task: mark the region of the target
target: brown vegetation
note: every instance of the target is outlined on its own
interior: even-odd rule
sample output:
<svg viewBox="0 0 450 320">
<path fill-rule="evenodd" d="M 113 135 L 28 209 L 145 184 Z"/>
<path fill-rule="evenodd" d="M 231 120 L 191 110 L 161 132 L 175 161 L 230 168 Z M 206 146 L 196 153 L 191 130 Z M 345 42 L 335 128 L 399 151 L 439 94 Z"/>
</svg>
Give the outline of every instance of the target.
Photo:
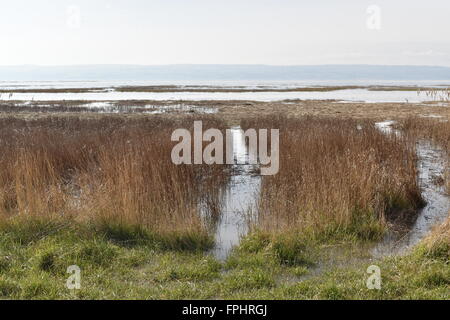
<svg viewBox="0 0 450 320">
<path fill-rule="evenodd" d="M 266 231 L 283 232 L 294 230 L 303 233 L 310 232 L 328 237 L 347 236 L 371 239 L 380 235 L 386 220 L 394 217 L 400 210 L 415 214 L 415 209 L 423 204 L 416 178 L 417 172 L 414 144 L 410 143 L 404 138 L 393 135 L 389 137 L 379 131 L 371 122 L 365 121 L 314 118 L 310 117 L 298 119 L 276 118 L 261 118 L 244 122 L 243 127 L 272 128 L 280 128 L 280 171 L 278 175 L 264 177 L 260 203 L 258 228 Z"/>
<path fill-rule="evenodd" d="M 438 256 L 445 257 L 447 261 L 450 259 L 450 211 L 449 213 L 449 217 L 440 225 L 436 227 L 433 231 L 424 241 L 425 248 L 428 250 L 427 254 L 431 254 L 433 256 Z"/>
<path fill-rule="evenodd" d="M 178 232 L 206 234 L 198 213 L 198 207 L 205 204 L 217 206 L 217 198 L 211 197 L 227 182 L 228 177 L 225 166 L 190 165 L 174 165 L 171 160 L 171 151 L 175 142 L 169 141 L 174 128 L 192 128 L 193 120 L 187 118 L 183 121 L 165 120 L 157 117 L 130 120 L 108 117 L 89 119 L 49 117 L 45 119 L 28 121 L 11 118 L 0 119 L 0 215 L 4 218 L 15 216 L 30 217 L 70 218 L 92 224 L 104 223 L 140 226 L 152 231 L 162 233 Z M 203 117 L 204 128 L 223 128 L 220 120 Z"/>
<path fill-rule="evenodd" d="M 446 185 L 447 193 L 450 194 L 450 122 L 447 120 L 420 118 L 409 118 L 400 122 L 400 125 L 403 131 L 414 139 L 427 139 L 433 141 L 435 144 L 444 149 L 447 155 L 446 164 L 446 168 L 443 179 Z"/>
<path fill-rule="evenodd" d="M 142 118 L 109 117 L 80 118 L 75 117 L 51 117 L 28 121 L 12 118 L 0 118 L 0 212 L 2 216 L 35 216 L 68 217 L 92 223 L 112 223 L 142 226 L 157 232 L 206 232 L 199 213 L 199 206 L 208 206 L 205 212 L 220 214 L 220 192 L 228 180 L 228 168 L 224 166 L 190 165 L 177 166 L 172 164 L 170 156 L 174 142 L 169 141 L 172 131 L 177 128 L 192 128 L 194 118 L 188 116 L 178 119 L 169 119 L 160 117 Z M 417 181 L 415 142 L 418 135 L 427 134 L 449 148 L 448 123 L 429 119 L 411 119 L 400 123 L 408 134 L 387 136 L 374 127 L 373 121 L 311 117 L 296 119 L 277 116 L 256 118 L 242 121 L 242 128 L 280 128 L 280 171 L 276 176 L 264 176 L 260 198 L 258 228 L 273 232 L 295 230 L 330 236 L 338 235 L 365 238 L 375 238 L 381 234 L 386 222 L 399 216 L 413 215 L 422 202 Z M 214 117 L 196 116 L 195 120 L 203 120 L 205 127 L 226 128 L 223 122 Z"/>
</svg>

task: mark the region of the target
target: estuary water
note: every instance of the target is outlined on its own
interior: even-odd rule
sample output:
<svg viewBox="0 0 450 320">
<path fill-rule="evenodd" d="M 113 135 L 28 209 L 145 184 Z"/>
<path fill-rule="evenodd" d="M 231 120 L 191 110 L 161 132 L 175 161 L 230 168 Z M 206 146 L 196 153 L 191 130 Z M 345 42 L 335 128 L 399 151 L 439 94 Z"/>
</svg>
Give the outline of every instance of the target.
<svg viewBox="0 0 450 320">
<path fill-rule="evenodd" d="M 144 81 L 82 81 L 60 82 L 56 81 L 38 82 L 0 82 L 0 90 L 10 90 L 0 95 L 0 100 L 7 101 L 105 101 L 144 100 L 162 101 L 167 100 L 203 101 L 208 100 L 216 101 L 221 100 L 247 100 L 264 102 L 290 100 L 331 100 L 374 103 L 379 102 L 423 102 L 435 100 L 424 92 L 412 91 L 372 91 L 365 88 L 328 91 L 310 91 L 306 92 L 296 91 L 270 92 L 274 89 L 291 90 L 298 88 L 310 87 L 347 86 L 405 86 L 412 87 L 423 86 L 439 88 L 448 88 L 450 84 L 442 81 L 377 81 L 372 81 L 251 81 L 216 81 L 166 82 Z M 117 88 L 125 86 L 170 86 L 169 91 L 159 92 L 125 92 L 117 91 Z M 17 92 L 23 90 L 76 89 L 89 89 L 89 92 Z M 207 89 L 213 91 L 203 92 L 187 92 L 179 91 L 187 89 Z M 253 92 L 236 92 L 243 89 L 248 90 L 258 90 Z M 213 89 L 228 90 L 231 92 L 218 92 Z"/>
</svg>

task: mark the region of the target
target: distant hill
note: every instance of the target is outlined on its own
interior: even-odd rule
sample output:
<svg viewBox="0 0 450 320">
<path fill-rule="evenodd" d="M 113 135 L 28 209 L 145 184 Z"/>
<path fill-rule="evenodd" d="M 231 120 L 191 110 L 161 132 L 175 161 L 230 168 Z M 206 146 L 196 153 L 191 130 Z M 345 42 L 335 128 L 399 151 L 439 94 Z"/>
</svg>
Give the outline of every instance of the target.
<svg viewBox="0 0 450 320">
<path fill-rule="evenodd" d="M 47 80 L 299 80 L 450 80 L 450 67 L 428 66 L 398 66 L 376 65 L 327 65 L 293 66 L 251 65 L 162 65 L 158 66 L 130 65 L 85 65 L 63 66 L 41 66 L 26 65 L 22 66 L 0 66 L 0 81 Z"/>
</svg>

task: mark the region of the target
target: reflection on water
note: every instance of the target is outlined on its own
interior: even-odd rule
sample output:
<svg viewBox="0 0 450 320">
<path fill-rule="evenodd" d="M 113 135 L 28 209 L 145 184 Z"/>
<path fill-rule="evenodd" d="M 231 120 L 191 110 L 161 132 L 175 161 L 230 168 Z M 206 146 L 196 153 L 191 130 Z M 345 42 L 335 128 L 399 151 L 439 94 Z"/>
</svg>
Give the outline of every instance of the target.
<svg viewBox="0 0 450 320">
<path fill-rule="evenodd" d="M 386 134 L 390 134 L 393 132 L 398 133 L 398 131 L 393 129 L 392 126 L 395 122 L 396 121 L 390 120 L 386 120 L 384 121 L 375 123 L 375 126 L 382 132 Z"/>
<path fill-rule="evenodd" d="M 88 102 L 83 102 L 71 104 L 65 104 L 64 101 L 55 103 L 37 102 L 28 102 L 14 103 L 12 107 L 19 111 L 26 111 L 30 110 L 35 111 L 40 111 L 45 108 L 46 113 L 53 111 L 57 112 L 61 110 L 68 112 L 92 112 L 109 114 L 110 113 L 131 113 L 154 114 L 176 113 L 205 114 L 214 114 L 219 112 L 219 108 L 206 107 L 190 104 L 181 103 L 171 104 L 147 104 L 141 105 L 129 104 L 121 104 L 117 102 L 106 101 Z"/>
<path fill-rule="evenodd" d="M 255 170 L 254 165 L 248 165 L 249 157 L 250 157 L 243 133 L 239 126 L 231 129 L 233 140 L 233 153 L 235 161 L 234 170 L 235 174 L 231 178 L 230 182 L 223 194 L 222 205 L 221 211 L 215 224 L 215 236 L 216 244 L 211 253 L 218 259 L 222 260 L 226 259 L 231 249 L 239 243 L 241 237 L 247 233 L 248 229 L 248 218 L 253 214 L 256 209 L 256 204 L 261 186 L 261 178 L 251 173 Z"/>
<path fill-rule="evenodd" d="M 261 186 L 261 177 L 253 174 L 255 167 L 248 164 L 249 154 L 242 131 L 238 128 L 233 128 L 233 152 L 235 160 L 235 172 L 226 188 L 221 195 L 222 201 L 222 206 L 212 225 L 215 231 L 216 244 L 212 251 L 213 256 L 221 260 L 225 260 L 231 249 L 239 243 L 241 236 L 248 232 L 249 218 L 256 216 L 255 212 Z M 419 177 L 419 182 L 422 189 L 422 195 L 428 204 L 418 213 L 417 218 L 412 227 L 405 232 L 401 233 L 391 230 L 380 243 L 370 250 L 370 255 L 375 258 L 387 255 L 401 254 L 424 238 L 431 230 L 435 226 L 443 222 L 450 209 L 450 199 L 445 194 L 443 188 L 433 183 L 434 177 L 443 175 L 445 171 L 445 154 L 443 150 L 437 148 L 427 141 L 420 141 L 417 146 Z M 390 120 L 375 124 L 381 131 L 387 134 L 400 135 L 399 131 L 391 127 L 396 122 Z"/>
<path fill-rule="evenodd" d="M 418 159 L 418 176 L 419 182 L 422 192 L 422 196 L 427 203 L 425 207 L 419 211 L 417 218 L 412 227 L 405 232 L 400 232 L 390 231 L 385 237 L 372 251 L 373 256 L 378 257 L 395 254 L 401 254 L 416 244 L 422 239 L 436 226 L 443 222 L 447 216 L 450 209 L 450 198 L 445 193 L 444 187 L 436 185 L 434 181 L 435 177 L 443 176 L 446 170 L 445 163 L 446 155 L 443 150 L 435 146 L 429 141 L 422 140 L 418 142 L 416 147 Z M 391 128 L 393 121 L 386 121 L 375 124 L 381 131 L 388 134 L 392 133 L 399 134 L 401 133 Z"/>
<path fill-rule="evenodd" d="M 76 88 L 92 88 L 96 89 L 129 86 L 178 86 L 188 88 L 236 88 L 257 89 L 261 88 L 280 89 L 290 88 L 334 86 L 400 86 L 443 87 L 450 87 L 450 81 L 434 80 L 377 80 L 370 79 L 366 80 L 158 80 L 120 80 L 114 81 L 106 80 L 76 81 L 0 81 L 0 89 L 4 90 L 35 89 Z"/>
<path fill-rule="evenodd" d="M 155 101 L 174 100 L 197 101 L 210 100 L 214 101 L 223 100 L 247 100 L 264 102 L 290 100 L 330 100 L 360 102 L 409 102 L 413 103 L 431 101 L 436 100 L 431 96 L 427 96 L 425 92 L 419 93 L 415 91 L 372 91 L 365 89 L 350 89 L 346 90 L 301 92 L 297 91 L 275 92 L 260 91 L 256 92 L 151 92 L 121 92 L 110 90 L 95 92 L 73 92 L 45 93 L 41 92 L 37 93 L 28 93 L 22 92 L 10 94 L 4 94 L 0 95 L 0 100 L 9 101 L 113 101 L 140 100 L 151 100 Z"/>
</svg>

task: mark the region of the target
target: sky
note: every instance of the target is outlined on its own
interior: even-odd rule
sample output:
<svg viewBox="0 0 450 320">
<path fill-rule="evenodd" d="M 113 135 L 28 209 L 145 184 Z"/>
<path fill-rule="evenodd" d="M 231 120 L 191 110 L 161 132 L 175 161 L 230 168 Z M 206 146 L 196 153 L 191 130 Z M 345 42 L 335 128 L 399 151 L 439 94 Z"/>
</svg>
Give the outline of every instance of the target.
<svg viewBox="0 0 450 320">
<path fill-rule="evenodd" d="M 291 0 L 55 0 L 0 0 L 0 66 L 14 65 L 137 64 L 149 65 L 170 64 L 260 64 L 283 65 L 346 64 L 439 65 L 450 66 L 450 0 L 372 0 L 317 0 L 313 1 Z"/>
</svg>

